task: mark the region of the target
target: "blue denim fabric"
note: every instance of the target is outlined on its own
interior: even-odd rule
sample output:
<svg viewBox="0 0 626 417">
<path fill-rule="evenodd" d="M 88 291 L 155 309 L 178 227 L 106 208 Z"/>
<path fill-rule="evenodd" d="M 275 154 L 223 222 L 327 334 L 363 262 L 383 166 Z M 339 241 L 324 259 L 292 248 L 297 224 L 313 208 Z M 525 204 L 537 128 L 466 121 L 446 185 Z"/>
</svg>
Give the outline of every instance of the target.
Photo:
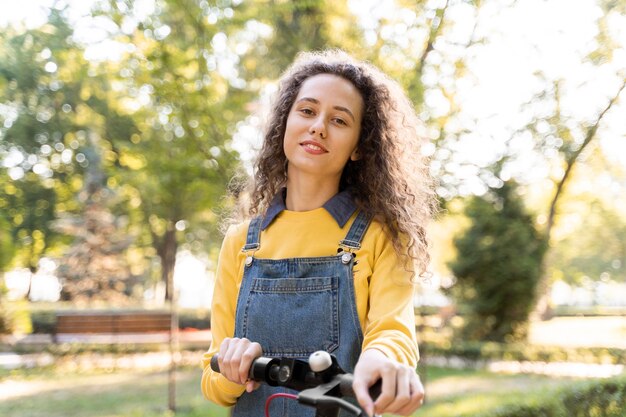
<svg viewBox="0 0 626 417">
<path fill-rule="evenodd" d="M 360 354 L 363 338 L 355 303 L 353 276 L 354 257 L 341 258 L 345 252 L 325 257 L 293 258 L 276 260 L 255 258 L 252 253 L 261 246 L 259 238 L 263 219 L 257 218 L 251 222 L 244 248 L 250 258 L 246 264 L 236 310 L 235 337 L 244 337 L 261 344 L 264 356 L 277 357 L 290 357 L 304 359 L 317 350 L 325 350 L 335 355 L 341 367 L 348 372 L 352 372 Z M 238 400 L 233 411 L 233 417 L 264 417 L 265 400 L 272 394 L 279 392 L 294 392 L 285 388 L 263 385 L 252 393 L 244 393 Z M 315 409 L 301 405 L 294 400 L 278 398 L 271 403 L 270 417 L 314 417 Z M 371 219 L 360 211 L 340 246 L 342 250 L 351 251 L 358 249 Z"/>
</svg>

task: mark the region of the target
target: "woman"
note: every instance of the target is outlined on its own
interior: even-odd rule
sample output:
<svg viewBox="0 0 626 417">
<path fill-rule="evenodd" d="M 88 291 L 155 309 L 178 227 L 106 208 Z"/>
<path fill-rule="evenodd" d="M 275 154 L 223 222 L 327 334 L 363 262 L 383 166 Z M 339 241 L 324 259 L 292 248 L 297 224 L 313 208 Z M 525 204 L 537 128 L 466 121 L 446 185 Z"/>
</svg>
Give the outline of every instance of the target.
<svg viewBox="0 0 626 417">
<path fill-rule="evenodd" d="M 422 404 L 424 390 L 415 370 L 418 357 L 412 299 L 415 273 L 423 273 L 428 262 L 425 226 L 433 212 L 434 202 L 430 178 L 421 154 L 417 119 L 408 99 L 397 84 L 371 65 L 354 60 L 343 52 L 303 53 L 282 78 L 253 178 L 248 220 L 228 229 L 219 258 L 212 313 L 213 343 L 203 359 L 202 390 L 206 397 L 222 405 L 235 405 L 234 416 L 260 416 L 266 396 L 280 390 L 247 380 L 249 366 L 258 355 L 304 357 L 321 348 L 335 355 L 343 369 L 354 374 L 354 390 L 360 405 L 370 415 L 384 412 L 409 415 Z M 270 409 L 271 416 L 314 414 L 293 401 Z M 373 402 L 367 388 L 382 378 L 382 394 Z M 210 370 L 210 358 L 218 352 L 221 375 Z"/>
</svg>

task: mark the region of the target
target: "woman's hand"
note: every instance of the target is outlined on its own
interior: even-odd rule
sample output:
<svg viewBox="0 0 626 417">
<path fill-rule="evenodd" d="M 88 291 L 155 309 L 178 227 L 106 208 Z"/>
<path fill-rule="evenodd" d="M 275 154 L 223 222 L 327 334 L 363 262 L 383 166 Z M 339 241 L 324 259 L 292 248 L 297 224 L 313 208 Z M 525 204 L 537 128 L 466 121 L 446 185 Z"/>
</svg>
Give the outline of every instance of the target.
<svg viewBox="0 0 626 417">
<path fill-rule="evenodd" d="M 225 338 L 220 345 L 218 361 L 221 375 L 235 383 L 246 386 L 246 391 L 251 392 L 259 387 L 259 383 L 249 379 L 249 372 L 251 365 L 254 360 L 262 355 L 262 349 L 260 344 L 249 340 L 245 338 Z"/>
<path fill-rule="evenodd" d="M 390 359 L 377 349 L 370 349 L 362 352 L 354 371 L 353 389 L 360 405 L 370 417 L 375 414 L 390 413 L 404 415 L 410 415 L 422 405 L 424 396 L 424 389 L 415 370 Z M 378 379 L 382 379 L 382 392 L 375 402 L 371 399 L 368 390 Z"/>
</svg>

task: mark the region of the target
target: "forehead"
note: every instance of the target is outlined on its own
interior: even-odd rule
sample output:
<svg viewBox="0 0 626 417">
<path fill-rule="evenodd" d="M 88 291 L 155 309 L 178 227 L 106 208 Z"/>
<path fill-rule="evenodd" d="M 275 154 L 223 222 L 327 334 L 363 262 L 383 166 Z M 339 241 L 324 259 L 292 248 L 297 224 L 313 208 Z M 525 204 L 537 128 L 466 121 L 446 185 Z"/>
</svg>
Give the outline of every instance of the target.
<svg viewBox="0 0 626 417">
<path fill-rule="evenodd" d="M 308 78 L 302 83 L 296 100 L 305 97 L 314 98 L 321 102 L 327 102 L 333 105 L 339 105 L 347 107 L 354 111 L 360 112 L 363 105 L 363 99 L 358 89 L 349 81 L 341 77 L 331 74 L 319 74 Z"/>
</svg>

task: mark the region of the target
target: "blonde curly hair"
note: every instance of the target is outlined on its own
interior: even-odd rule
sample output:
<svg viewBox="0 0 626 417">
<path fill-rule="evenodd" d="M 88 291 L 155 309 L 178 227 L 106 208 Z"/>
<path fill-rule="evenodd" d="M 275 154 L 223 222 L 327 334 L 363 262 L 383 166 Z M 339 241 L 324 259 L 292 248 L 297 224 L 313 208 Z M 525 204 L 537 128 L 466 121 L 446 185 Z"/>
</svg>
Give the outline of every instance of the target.
<svg viewBox="0 0 626 417">
<path fill-rule="evenodd" d="M 342 51 L 302 52 L 292 65 L 282 76 L 276 98 L 270 113 L 262 147 L 257 159 L 249 193 L 248 212 L 250 216 L 264 215 L 273 198 L 287 182 L 287 161 L 283 148 L 283 140 L 288 116 L 302 84 L 306 79 L 319 74 L 332 74 L 346 79 L 358 89 L 365 103 L 358 146 L 361 157 L 358 161 L 349 161 L 344 169 L 340 182 L 340 190 L 349 190 L 358 208 L 371 215 L 385 226 L 398 255 L 407 261 L 408 268 L 420 274 L 425 272 L 429 262 L 428 243 L 426 235 L 427 224 L 434 214 L 436 200 L 426 158 L 422 155 L 421 148 L 426 142 L 420 134 L 421 125 L 411 103 L 400 86 L 374 66 L 354 59 Z"/>
</svg>

